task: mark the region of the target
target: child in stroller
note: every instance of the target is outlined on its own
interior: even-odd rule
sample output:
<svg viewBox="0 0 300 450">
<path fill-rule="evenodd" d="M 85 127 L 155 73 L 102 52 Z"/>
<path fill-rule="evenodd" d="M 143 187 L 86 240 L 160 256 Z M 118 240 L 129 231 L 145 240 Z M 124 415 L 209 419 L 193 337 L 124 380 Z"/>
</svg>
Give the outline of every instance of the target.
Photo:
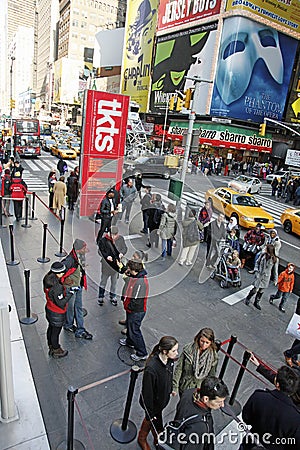
<svg viewBox="0 0 300 450">
<path fill-rule="evenodd" d="M 220 285 L 223 289 L 231 285 L 235 287 L 241 287 L 241 279 L 240 272 L 241 262 L 239 258 L 239 254 L 237 250 L 233 250 L 230 246 L 226 245 L 222 249 L 221 254 L 216 269 L 212 272 L 210 276 L 212 279 L 216 277 L 220 278 Z"/>
<path fill-rule="evenodd" d="M 229 277 L 230 277 L 232 281 L 239 281 L 240 277 L 239 276 L 239 270 L 241 267 L 241 261 L 239 257 L 239 254 L 237 250 L 233 250 L 232 252 L 227 255 L 226 261 Z"/>
</svg>

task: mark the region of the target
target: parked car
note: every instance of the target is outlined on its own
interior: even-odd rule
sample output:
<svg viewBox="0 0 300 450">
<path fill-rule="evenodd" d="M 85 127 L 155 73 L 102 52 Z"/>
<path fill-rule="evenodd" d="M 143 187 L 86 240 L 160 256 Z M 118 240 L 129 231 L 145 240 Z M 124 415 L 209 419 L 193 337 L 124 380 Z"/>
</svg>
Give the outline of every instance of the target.
<svg viewBox="0 0 300 450">
<path fill-rule="evenodd" d="M 247 193 L 242 194 L 230 188 L 218 188 L 216 189 L 209 189 L 205 195 L 205 199 L 211 202 L 213 208 L 218 211 L 224 213 L 227 218 L 235 217 L 239 225 L 245 228 L 255 228 L 257 223 L 261 223 L 266 229 L 270 229 L 274 228 L 274 218 L 260 206 L 262 205 L 256 201 L 255 197 Z"/>
<path fill-rule="evenodd" d="M 124 161 L 124 178 L 131 176 L 136 176 L 140 174 L 147 176 L 153 175 L 154 176 L 161 176 L 166 179 L 170 179 L 170 176 L 176 173 L 179 167 L 174 167 L 166 164 L 166 157 L 162 156 L 141 156 L 133 161 Z"/>
<path fill-rule="evenodd" d="M 56 140 L 54 139 L 46 139 L 42 141 L 42 149 L 47 152 L 50 152 L 51 151 L 51 147 L 55 145 L 56 145 Z"/>
<path fill-rule="evenodd" d="M 285 210 L 282 214 L 280 220 L 283 225 L 284 231 L 287 233 L 294 233 L 300 236 L 300 209 L 293 209 L 292 208 Z"/>
<path fill-rule="evenodd" d="M 251 194 L 260 192 L 262 185 L 261 181 L 257 178 L 244 175 L 241 175 L 236 178 L 230 181 L 229 180 L 228 187 L 229 187 L 241 193 L 249 193 Z"/>
<path fill-rule="evenodd" d="M 67 144 L 56 144 L 56 145 L 51 147 L 51 154 L 55 156 L 60 156 L 64 159 L 76 159 L 77 155 L 75 151 L 69 148 Z"/>
</svg>

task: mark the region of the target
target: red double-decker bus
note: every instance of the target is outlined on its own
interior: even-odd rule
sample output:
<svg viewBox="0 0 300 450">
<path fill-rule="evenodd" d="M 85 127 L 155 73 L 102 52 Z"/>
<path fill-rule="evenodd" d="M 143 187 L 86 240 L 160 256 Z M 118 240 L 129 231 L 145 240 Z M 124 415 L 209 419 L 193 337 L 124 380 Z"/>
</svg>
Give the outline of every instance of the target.
<svg viewBox="0 0 300 450">
<path fill-rule="evenodd" d="M 35 119 L 16 119 L 14 125 L 14 146 L 15 152 L 22 156 L 27 156 L 36 157 L 40 156 L 41 152 L 40 133 L 40 127 L 39 120 Z"/>
</svg>

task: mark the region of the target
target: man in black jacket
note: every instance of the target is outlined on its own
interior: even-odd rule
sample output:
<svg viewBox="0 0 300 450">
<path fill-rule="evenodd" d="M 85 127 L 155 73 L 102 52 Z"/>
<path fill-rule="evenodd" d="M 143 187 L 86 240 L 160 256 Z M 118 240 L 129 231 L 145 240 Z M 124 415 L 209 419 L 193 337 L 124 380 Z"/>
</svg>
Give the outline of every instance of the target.
<svg viewBox="0 0 300 450">
<path fill-rule="evenodd" d="M 100 256 L 102 256 L 101 277 L 99 288 L 98 303 L 99 306 L 103 306 L 106 285 L 109 278 L 111 279 L 110 296 L 110 301 L 113 306 L 117 306 L 116 291 L 116 287 L 118 276 L 123 266 L 121 259 L 127 252 L 127 247 L 124 238 L 120 235 L 116 226 L 112 226 L 111 231 L 97 241 Z"/>
<path fill-rule="evenodd" d="M 300 448 L 300 412 L 290 398 L 297 391 L 299 383 L 299 377 L 292 368 L 283 366 L 277 371 L 275 382 L 276 389 L 272 390 L 256 390 L 248 400 L 243 409 L 242 416 L 246 424 L 251 425 L 251 433 L 259 437 L 260 442 L 266 449 L 289 450 L 296 450 Z M 244 439 L 242 446 L 242 450 L 251 450 L 256 444 L 251 441 L 251 436 L 247 435 Z"/>
<path fill-rule="evenodd" d="M 203 381 L 200 388 L 194 389 L 189 389 L 184 392 L 177 406 L 177 410 L 175 420 L 181 421 L 182 419 L 186 419 L 193 416 L 198 416 L 186 423 L 182 431 L 183 435 L 181 441 L 180 450 L 214 450 L 214 426 L 211 411 L 219 409 L 224 406 L 225 400 L 229 393 L 227 387 L 222 381 L 217 378 L 212 376 L 208 376 Z"/>
<path fill-rule="evenodd" d="M 105 196 L 101 202 L 99 210 L 96 215 L 96 222 L 100 221 L 101 225 L 96 240 L 97 244 L 102 237 L 105 231 L 109 232 L 111 228 L 112 219 L 117 212 L 117 208 L 116 204 L 115 193 L 113 189 L 110 189 Z"/>
</svg>

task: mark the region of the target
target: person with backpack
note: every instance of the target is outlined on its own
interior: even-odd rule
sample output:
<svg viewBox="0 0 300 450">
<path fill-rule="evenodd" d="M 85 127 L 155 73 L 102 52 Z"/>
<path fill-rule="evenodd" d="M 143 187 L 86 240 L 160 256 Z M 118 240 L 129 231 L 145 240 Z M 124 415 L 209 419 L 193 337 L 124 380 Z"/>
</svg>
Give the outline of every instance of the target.
<svg viewBox="0 0 300 450">
<path fill-rule="evenodd" d="M 143 376 L 142 389 L 140 397 L 140 404 L 145 412 L 145 416 L 138 434 L 138 443 L 142 450 L 150 450 L 150 446 L 147 441 L 147 436 L 151 430 L 154 437 L 154 444 L 157 445 L 158 439 L 158 434 L 163 431 L 163 427 L 162 412 L 169 402 L 172 391 L 172 381 L 174 362 L 178 355 L 178 341 L 173 336 L 163 336 L 160 340 L 154 347 L 146 362 Z"/>
<path fill-rule="evenodd" d="M 22 217 L 23 201 L 26 195 L 28 189 L 26 183 L 19 177 L 12 179 L 10 187 L 11 197 L 13 201 L 16 220 L 18 222 L 20 221 Z"/>
<path fill-rule="evenodd" d="M 10 201 L 11 193 L 10 189 L 11 183 L 11 179 L 10 170 L 5 168 L 4 173 L 2 180 L 1 193 L 3 200 L 3 214 L 8 217 L 13 215 L 9 212 L 10 210 Z"/>
<path fill-rule="evenodd" d="M 65 162 L 61 156 L 59 156 L 59 160 L 57 164 L 57 170 L 59 171 L 60 177 L 66 175 L 64 174 L 68 171 L 68 167 L 66 162 Z"/>
<path fill-rule="evenodd" d="M 158 249 L 159 242 L 159 238 L 158 231 L 160 224 L 162 215 L 165 210 L 165 208 L 162 202 L 160 194 L 153 194 L 151 201 L 151 206 L 149 210 L 148 224 L 149 234 L 149 240 L 146 245 L 150 248 L 154 245 Z"/>
<path fill-rule="evenodd" d="M 171 256 L 172 254 L 172 249 L 173 239 L 175 238 L 177 227 L 176 218 L 177 220 L 176 208 L 174 204 L 169 204 L 166 211 L 162 214 L 160 225 L 159 228 L 160 236 L 162 240 L 162 252 L 161 257 L 164 261 L 166 255 Z"/>
<path fill-rule="evenodd" d="M 203 225 L 196 218 L 196 210 L 190 209 L 188 215 L 188 219 L 183 220 L 182 224 L 183 228 L 182 233 L 182 238 L 183 246 L 180 257 L 178 263 L 179 265 L 183 265 L 184 263 L 188 266 L 192 265 L 192 261 L 199 244 L 200 240 L 200 236 L 199 232 L 203 230 Z"/>
</svg>

